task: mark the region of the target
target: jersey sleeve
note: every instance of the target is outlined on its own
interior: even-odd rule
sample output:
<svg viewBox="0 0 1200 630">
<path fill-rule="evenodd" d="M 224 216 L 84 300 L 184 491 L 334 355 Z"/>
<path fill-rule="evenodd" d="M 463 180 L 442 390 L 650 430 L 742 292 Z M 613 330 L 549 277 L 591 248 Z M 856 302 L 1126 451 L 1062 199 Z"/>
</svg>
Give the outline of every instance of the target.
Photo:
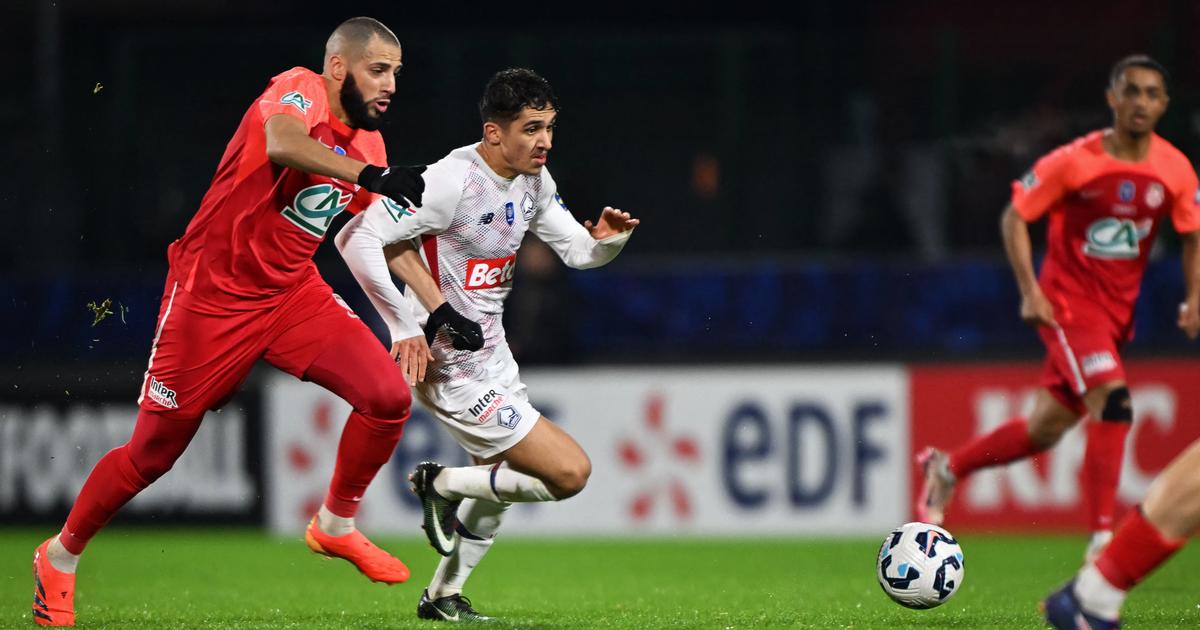
<svg viewBox="0 0 1200 630">
<path fill-rule="evenodd" d="M 423 234 L 440 233 L 450 225 L 462 194 L 463 174 L 462 162 L 447 158 L 428 168 L 422 176 L 426 183 L 422 207 L 406 207 L 386 197 L 380 197 L 364 211 L 347 222 L 334 241 L 347 265 L 387 325 L 393 342 L 421 334 L 410 302 L 405 300 L 393 281 L 383 249 L 387 245 L 415 238 Z"/>
<path fill-rule="evenodd" d="M 530 224 L 530 229 L 557 254 L 564 263 L 571 268 L 580 269 L 599 267 L 609 263 L 620 253 L 632 232 L 628 231 L 597 241 L 589 233 L 574 217 L 564 204 L 553 179 L 547 170 L 543 168 L 542 189 L 538 210 Z"/>
<path fill-rule="evenodd" d="M 1018 180 L 1013 181 L 1012 188 L 1011 204 L 1025 221 L 1031 222 L 1040 218 L 1065 196 L 1069 188 L 1068 180 L 1073 152 L 1069 147 L 1060 147 L 1037 161 L 1031 170 Z"/>
<path fill-rule="evenodd" d="M 267 88 L 259 99 L 258 109 L 264 123 L 272 117 L 280 114 L 292 116 L 304 122 L 307 129 L 311 129 L 328 117 L 328 107 L 324 85 L 320 76 L 308 71 L 291 71 L 276 78 Z"/>
<path fill-rule="evenodd" d="M 1175 192 L 1174 204 L 1171 209 L 1171 218 L 1176 231 L 1181 234 L 1193 232 L 1200 230 L 1200 192 L 1196 173 L 1187 159 L 1181 156 L 1180 158 L 1181 164 L 1178 170 L 1178 188 Z"/>
<path fill-rule="evenodd" d="M 364 222 L 379 238 L 382 245 L 387 245 L 427 234 L 436 234 L 445 231 L 452 221 L 463 192 L 464 169 L 459 161 L 447 158 L 431 166 L 422 174 L 425 184 L 422 206 L 406 207 L 386 197 L 381 196 L 369 205 L 364 213 Z"/>
<path fill-rule="evenodd" d="M 382 243 L 377 235 L 364 222 L 365 214 L 359 214 L 352 218 L 335 237 L 335 244 L 354 277 L 368 297 L 387 326 L 392 343 L 423 334 L 411 304 L 403 295 L 392 280 Z"/>
</svg>

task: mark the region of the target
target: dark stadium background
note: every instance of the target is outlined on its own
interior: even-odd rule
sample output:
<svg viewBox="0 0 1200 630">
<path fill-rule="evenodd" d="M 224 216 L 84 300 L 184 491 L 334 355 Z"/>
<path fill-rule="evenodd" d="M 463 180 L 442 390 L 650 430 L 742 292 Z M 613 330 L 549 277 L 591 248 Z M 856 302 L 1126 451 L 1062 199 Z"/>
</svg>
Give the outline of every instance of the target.
<svg viewBox="0 0 1200 630">
<path fill-rule="evenodd" d="M 637 237 L 619 261 L 605 270 L 573 275 L 536 257 L 517 284 L 510 327 L 526 363 L 663 360 L 934 359 L 1038 353 L 1036 337 L 1017 321 L 1015 289 L 1002 259 L 996 225 L 1011 180 L 1047 149 L 1108 121 L 1101 94 L 1110 62 L 1127 52 L 1148 51 L 1185 79 L 1200 70 L 1200 52 L 1190 41 L 1200 8 L 1189 2 L 799 3 L 786 15 L 758 10 L 754 4 L 700 3 L 681 8 L 618 3 L 586 8 L 566 3 L 513 8 L 468 4 L 453 12 L 430 4 L 397 3 L 161 2 L 27 2 L 5 7 L 8 88 L 0 96 L 6 150 L 1 198 L 9 216 L 0 244 L 4 368 L 50 362 L 60 369 L 144 361 L 165 268 L 164 248 L 184 230 L 241 115 L 271 75 L 294 65 L 320 66 L 323 41 L 333 24 L 351 14 L 370 13 L 395 28 L 405 48 L 402 96 L 384 133 L 395 163 L 431 162 L 477 136 L 476 98 L 490 72 L 511 65 L 530 65 L 553 81 L 564 106 L 551 168 L 580 220 L 613 203 L 644 218 Z M 1171 326 L 1181 281 L 1169 235 L 1149 272 L 1134 352 L 1190 352 Z M 1194 81 L 1173 84 L 1171 107 L 1159 131 L 1190 154 L 1197 148 L 1200 117 Z M 330 247 L 318 257 L 322 271 L 355 305 L 366 306 Z M 93 329 L 86 303 L 107 297 L 129 308 L 124 326 L 110 320 Z M 831 216 L 850 217 L 832 228 Z"/>
</svg>

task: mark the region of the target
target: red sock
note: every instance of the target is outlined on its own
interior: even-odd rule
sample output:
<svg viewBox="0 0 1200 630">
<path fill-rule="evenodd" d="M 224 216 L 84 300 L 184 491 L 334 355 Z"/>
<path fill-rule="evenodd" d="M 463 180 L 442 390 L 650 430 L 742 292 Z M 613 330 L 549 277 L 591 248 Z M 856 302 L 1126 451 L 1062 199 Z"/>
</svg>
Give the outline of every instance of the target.
<svg viewBox="0 0 1200 630">
<path fill-rule="evenodd" d="M 1117 421 L 1090 421 L 1087 427 L 1087 442 L 1083 466 L 1083 480 L 1085 492 L 1088 499 L 1089 521 L 1091 531 L 1112 529 L 1121 468 L 1127 435 L 1132 423 Z"/>
<path fill-rule="evenodd" d="M 1095 562 L 1095 566 L 1108 582 L 1117 588 L 1127 591 L 1181 548 L 1187 540 L 1169 540 L 1146 519 L 1139 506 L 1123 518 L 1113 538 Z"/>
<path fill-rule="evenodd" d="M 954 475 L 961 479 L 982 468 L 1000 465 L 1024 458 L 1045 450 L 1033 444 L 1028 432 L 1028 422 L 1023 418 L 1014 418 L 987 434 L 976 437 L 949 454 L 949 468 Z"/>
<path fill-rule="evenodd" d="M 391 458 L 394 448 L 400 439 L 407 416 L 396 420 L 383 420 L 352 412 L 344 428 L 339 444 L 335 468 L 325 505 L 333 514 L 343 517 L 353 517 L 358 510 L 360 500 L 379 469 Z"/>
<path fill-rule="evenodd" d="M 140 410 L 133 434 L 129 442 L 110 451 L 99 460 L 85 482 L 69 514 L 59 539 L 68 552 L 80 554 L 94 535 L 110 521 L 117 511 L 138 493 L 168 471 L 190 442 L 200 424 L 199 420 L 185 420 L 169 419 L 154 413 Z"/>
</svg>

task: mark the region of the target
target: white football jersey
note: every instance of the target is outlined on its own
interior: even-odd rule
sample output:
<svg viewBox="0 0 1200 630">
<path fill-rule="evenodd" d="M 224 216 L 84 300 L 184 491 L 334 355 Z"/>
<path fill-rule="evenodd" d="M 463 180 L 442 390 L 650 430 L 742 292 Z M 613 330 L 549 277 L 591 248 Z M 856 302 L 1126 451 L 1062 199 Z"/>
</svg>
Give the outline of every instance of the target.
<svg viewBox="0 0 1200 630">
<path fill-rule="evenodd" d="M 478 153 L 476 144 L 457 149 L 424 171 L 425 189 L 421 207 L 405 207 L 385 197 L 374 202 L 364 213 L 347 224 L 337 241 L 345 259 L 390 327 L 394 341 L 412 333 L 412 328 L 399 320 L 414 319 L 423 324 L 429 314 L 410 291 L 405 297 L 406 305 L 400 305 L 378 279 L 381 273 L 391 287 L 387 268 L 371 252 L 371 260 L 357 259 L 358 248 L 346 244 L 369 233 L 374 249 L 404 240 L 418 239 L 421 253 L 446 300 L 462 315 L 481 324 L 486 345 L 477 352 L 456 351 L 444 334 L 438 336 L 431 349 L 435 360 L 426 376 L 427 382 L 444 384 L 478 379 L 505 340 L 502 319 L 504 301 L 510 292 L 515 274 L 516 253 L 527 230 L 531 230 L 573 268 L 597 267 L 613 260 L 628 238 L 629 231 L 597 242 L 565 207 L 547 168 L 542 168 L 539 175 L 506 179 L 496 174 Z"/>
</svg>

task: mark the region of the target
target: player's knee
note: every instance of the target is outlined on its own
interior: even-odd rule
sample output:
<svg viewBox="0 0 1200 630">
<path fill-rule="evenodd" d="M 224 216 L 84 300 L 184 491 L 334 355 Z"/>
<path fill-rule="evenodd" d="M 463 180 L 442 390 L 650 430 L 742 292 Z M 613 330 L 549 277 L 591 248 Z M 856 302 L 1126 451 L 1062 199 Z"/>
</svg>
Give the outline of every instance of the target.
<svg viewBox="0 0 1200 630">
<path fill-rule="evenodd" d="M 394 380 L 380 380 L 377 387 L 368 392 L 359 413 L 379 419 L 402 422 L 408 417 L 412 402 L 412 394 L 407 384 L 401 379 Z"/>
<path fill-rule="evenodd" d="M 168 453 L 163 451 L 151 452 L 133 449 L 126 445 L 130 464 L 140 479 L 131 480 L 137 485 L 143 488 L 154 482 L 171 470 L 178 456 L 173 453 Z"/>
<path fill-rule="evenodd" d="M 1132 400 L 1128 387 L 1123 385 L 1110 390 L 1105 400 L 1100 419 L 1109 422 L 1132 422 L 1133 416 Z"/>
<path fill-rule="evenodd" d="M 1053 447 L 1061 437 L 1062 432 L 1047 428 L 1031 428 L 1030 433 L 1030 440 L 1034 446 L 1040 449 L 1047 449 Z"/>
<path fill-rule="evenodd" d="M 565 499 L 580 493 L 586 485 L 591 473 L 591 467 L 590 460 L 584 456 L 576 460 L 564 465 L 557 470 L 549 481 L 550 491 L 558 499 Z"/>
<path fill-rule="evenodd" d="M 406 387 L 398 391 L 391 391 L 376 404 L 376 417 L 402 422 L 408 418 L 411 409 L 412 399 L 410 391 Z"/>
<path fill-rule="evenodd" d="M 150 460 L 145 462 L 135 462 L 135 467 L 148 486 L 173 468 L 174 461 L 158 460 Z"/>
</svg>

